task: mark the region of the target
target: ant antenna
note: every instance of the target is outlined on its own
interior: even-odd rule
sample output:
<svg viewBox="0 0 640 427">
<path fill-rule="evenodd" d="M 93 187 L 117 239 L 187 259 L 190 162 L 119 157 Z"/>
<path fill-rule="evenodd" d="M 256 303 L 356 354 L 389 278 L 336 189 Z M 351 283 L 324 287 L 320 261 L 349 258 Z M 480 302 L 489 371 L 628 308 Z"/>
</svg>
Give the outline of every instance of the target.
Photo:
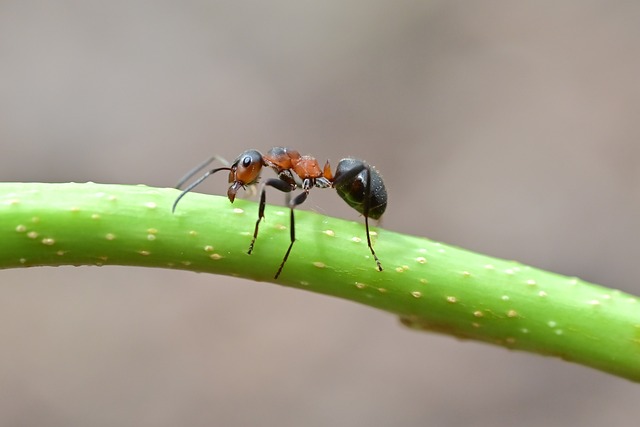
<svg viewBox="0 0 640 427">
<path fill-rule="evenodd" d="M 190 179 L 197 173 L 203 169 L 215 160 L 216 160 L 216 156 L 212 156 L 205 161 L 188 171 L 177 183 L 174 188 L 179 189 L 184 183 Z"/>
<path fill-rule="evenodd" d="M 173 204 L 172 209 L 172 213 L 174 213 L 177 205 L 181 198 L 201 183 L 207 178 L 211 175 L 219 171 L 224 170 L 231 170 L 231 167 L 222 167 L 220 168 L 213 169 L 207 172 L 202 176 L 187 187 L 177 198 Z M 200 165 L 191 171 L 182 179 L 180 181 L 176 188 L 179 188 L 183 183 L 189 179 L 199 171 L 215 160 L 215 156 L 206 162 Z"/>
</svg>

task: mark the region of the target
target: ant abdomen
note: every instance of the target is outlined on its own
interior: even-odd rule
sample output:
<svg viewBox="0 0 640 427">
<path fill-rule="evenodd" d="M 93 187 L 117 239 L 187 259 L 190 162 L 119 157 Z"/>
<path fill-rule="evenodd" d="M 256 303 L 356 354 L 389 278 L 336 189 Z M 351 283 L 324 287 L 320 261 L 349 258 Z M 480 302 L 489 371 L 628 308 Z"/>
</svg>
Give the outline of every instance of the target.
<svg viewBox="0 0 640 427">
<path fill-rule="evenodd" d="M 334 176 L 334 186 L 339 196 L 350 206 L 361 214 L 377 220 L 382 216 L 386 209 L 387 203 L 387 194 L 385 186 L 380 173 L 373 167 L 358 159 L 350 158 L 344 158 L 338 164 Z"/>
</svg>

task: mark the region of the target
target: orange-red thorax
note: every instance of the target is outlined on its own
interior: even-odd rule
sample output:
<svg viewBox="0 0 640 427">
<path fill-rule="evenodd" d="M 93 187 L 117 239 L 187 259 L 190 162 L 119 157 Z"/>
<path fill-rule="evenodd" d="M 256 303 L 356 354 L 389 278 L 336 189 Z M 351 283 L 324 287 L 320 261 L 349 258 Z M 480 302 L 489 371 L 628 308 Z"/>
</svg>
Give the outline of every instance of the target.
<svg viewBox="0 0 640 427">
<path fill-rule="evenodd" d="M 299 158 L 300 156 L 298 152 L 294 150 L 290 150 L 285 148 L 276 147 L 271 149 L 267 154 L 263 155 L 264 162 L 278 173 L 283 171 L 292 169 L 292 164 L 291 160 L 292 156 L 295 158 Z"/>
<path fill-rule="evenodd" d="M 304 179 L 313 178 L 313 179 L 322 177 L 323 173 L 316 159 L 312 157 L 308 156 L 302 156 L 298 159 L 292 160 L 292 169 L 300 178 Z"/>
<path fill-rule="evenodd" d="M 263 156 L 265 163 L 271 167 L 279 173 L 285 170 L 290 170 L 302 179 L 313 179 L 322 177 L 323 173 L 316 159 L 310 156 L 301 156 L 298 151 L 285 148 L 276 147 Z"/>
</svg>

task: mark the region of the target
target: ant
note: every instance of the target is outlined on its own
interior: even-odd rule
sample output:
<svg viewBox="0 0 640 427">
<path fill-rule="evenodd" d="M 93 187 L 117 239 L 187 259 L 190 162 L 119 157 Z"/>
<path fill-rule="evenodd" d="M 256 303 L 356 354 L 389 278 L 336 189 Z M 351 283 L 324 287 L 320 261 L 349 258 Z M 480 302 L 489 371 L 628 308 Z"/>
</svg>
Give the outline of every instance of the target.
<svg viewBox="0 0 640 427">
<path fill-rule="evenodd" d="M 224 162 L 227 166 L 211 169 L 183 190 L 174 203 L 172 209 L 173 213 L 180 199 L 211 175 L 223 170 L 229 171 L 228 181 L 230 185 L 227 192 L 228 199 L 233 203 L 238 191 L 257 184 L 263 167 L 270 167 L 278 176 L 267 180 L 262 184 L 258 215 L 248 253 L 252 253 L 258 234 L 259 226 L 263 218 L 266 204 L 266 185 L 288 194 L 297 189 L 303 191 L 288 202 L 290 210 L 290 244 L 275 275 L 275 280 L 279 277 L 295 242 L 295 224 L 294 209 L 306 200 L 312 187 L 335 188 L 339 196 L 350 206 L 364 216 L 368 246 L 379 270 L 382 271 L 382 266 L 372 246 L 369 230 L 369 218 L 379 219 L 385 211 L 387 203 L 387 193 L 381 176 L 377 170 L 363 161 L 355 158 L 344 158 L 338 164 L 334 175 L 328 161 L 322 170 L 317 160 L 310 156 L 301 156 L 298 151 L 282 147 L 273 147 L 264 155 L 253 149 L 245 151 L 238 156 L 230 166 L 224 159 L 214 156 L 187 173 L 176 185 L 177 190 L 188 180 L 215 160 Z"/>
</svg>

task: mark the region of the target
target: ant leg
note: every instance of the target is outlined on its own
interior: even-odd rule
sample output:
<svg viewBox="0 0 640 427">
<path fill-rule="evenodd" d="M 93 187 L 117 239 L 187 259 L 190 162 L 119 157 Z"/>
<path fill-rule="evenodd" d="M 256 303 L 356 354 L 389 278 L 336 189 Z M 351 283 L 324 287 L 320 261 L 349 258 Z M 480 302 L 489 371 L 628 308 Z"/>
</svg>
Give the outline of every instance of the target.
<svg viewBox="0 0 640 427">
<path fill-rule="evenodd" d="M 333 180 L 332 184 L 333 188 L 343 182 L 348 181 L 354 178 L 364 170 L 369 171 L 369 167 L 364 164 L 358 165 L 360 166 L 355 166 L 351 169 Z M 370 180 L 369 178 L 368 184 L 370 184 Z M 366 174 L 370 176 L 370 173 Z"/>
<path fill-rule="evenodd" d="M 252 240 L 247 253 L 250 254 L 252 253 L 259 229 L 259 225 L 261 221 L 264 217 L 264 213 L 266 204 L 266 191 L 265 186 L 270 186 L 283 192 L 288 193 L 292 191 L 296 187 L 293 187 L 288 183 L 279 179 L 272 178 L 268 180 L 263 184 L 260 197 L 258 217 L 255 226 Z"/>
<path fill-rule="evenodd" d="M 333 181 L 333 187 L 341 183 L 352 179 L 362 172 L 366 170 L 366 177 L 365 194 L 362 214 L 365 219 L 365 223 L 367 242 L 369 248 L 377 266 L 378 271 L 382 271 L 383 269 L 381 264 L 374 250 L 371 242 L 368 217 L 369 219 L 369 215 L 371 196 L 371 167 L 363 163 L 359 166 L 354 168 L 343 174 Z"/>
<path fill-rule="evenodd" d="M 259 207 L 258 218 L 256 222 L 252 239 L 247 253 L 251 255 L 258 233 L 259 225 L 261 221 L 264 217 L 264 213 L 266 202 L 266 192 L 263 184 L 260 198 Z"/>
<path fill-rule="evenodd" d="M 376 263 L 378 271 L 383 271 L 383 269 L 381 263 L 378 258 L 373 248 L 371 241 L 369 227 L 368 216 L 365 215 L 365 224 L 367 239 L 368 246 Z"/>
<path fill-rule="evenodd" d="M 290 211 L 290 244 L 276 273 L 273 279 L 277 279 L 279 277 L 292 249 L 294 243 L 296 239 L 295 236 L 295 223 L 294 208 L 302 203 L 306 200 L 309 193 L 309 189 L 305 189 L 302 193 L 297 196 L 289 203 Z"/>
<path fill-rule="evenodd" d="M 378 271 L 382 271 L 383 269 L 381 263 L 378 258 L 373 248 L 371 241 L 369 227 L 369 220 L 368 222 L 370 205 L 371 195 L 371 175 L 370 166 L 365 166 L 367 179 L 366 184 L 366 192 L 364 202 L 363 215 L 365 219 L 365 224 L 367 240 L 368 246 L 377 265 Z"/>
</svg>

